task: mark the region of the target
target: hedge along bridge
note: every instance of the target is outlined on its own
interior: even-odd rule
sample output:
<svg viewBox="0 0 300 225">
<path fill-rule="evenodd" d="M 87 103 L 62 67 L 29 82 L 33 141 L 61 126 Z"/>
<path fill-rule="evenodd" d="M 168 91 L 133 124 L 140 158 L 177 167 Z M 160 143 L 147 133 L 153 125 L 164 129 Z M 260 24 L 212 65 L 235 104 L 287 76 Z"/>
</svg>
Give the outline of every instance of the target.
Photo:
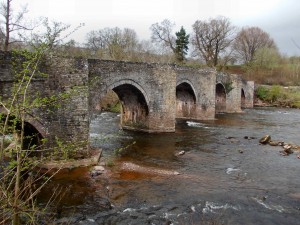
<svg viewBox="0 0 300 225">
<path fill-rule="evenodd" d="M 241 112 L 243 107 L 253 107 L 253 101 L 254 83 L 241 80 L 241 76 L 218 73 L 212 69 L 195 69 L 173 65 L 153 64 L 90 59 L 61 58 L 46 68 L 48 76 L 34 79 L 31 84 L 32 93 L 38 93 L 42 96 L 56 95 L 63 92 L 70 95 L 67 101 L 62 101 L 59 108 L 33 110 L 31 114 L 27 116 L 28 132 L 38 132 L 40 136 L 48 139 L 52 145 L 57 137 L 62 140 L 74 142 L 79 141 L 88 141 L 90 120 L 94 114 L 99 112 L 99 104 L 108 91 L 112 90 L 117 94 L 122 105 L 121 120 L 121 126 L 126 129 L 148 132 L 175 132 L 176 118 L 199 120 L 213 120 L 217 112 Z M 0 93 L 3 99 L 10 98 L 13 80 L 10 55 L 2 52 L 0 56 L 1 71 L 0 76 Z"/>
</svg>

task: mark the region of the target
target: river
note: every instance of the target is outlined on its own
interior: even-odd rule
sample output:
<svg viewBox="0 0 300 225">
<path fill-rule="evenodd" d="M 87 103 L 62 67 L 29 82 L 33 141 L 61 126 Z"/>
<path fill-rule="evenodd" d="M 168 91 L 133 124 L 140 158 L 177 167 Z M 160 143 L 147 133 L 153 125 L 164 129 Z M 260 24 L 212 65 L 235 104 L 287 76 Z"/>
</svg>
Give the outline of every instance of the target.
<svg viewBox="0 0 300 225">
<path fill-rule="evenodd" d="M 100 175 L 92 177 L 88 168 L 79 168 L 57 176 L 48 187 L 53 189 L 58 184 L 67 190 L 57 208 L 59 217 L 57 222 L 69 221 L 73 224 L 205 224 L 300 224 L 300 161 L 297 157 L 300 153 L 295 153 L 288 156 L 282 156 L 279 152 L 283 147 L 259 144 L 259 139 L 266 134 L 271 135 L 272 139 L 300 145 L 300 111 L 296 109 L 264 108 L 246 109 L 242 114 L 218 114 L 214 121 L 195 121 L 177 120 L 176 133 L 149 134 L 120 130 L 119 125 L 119 115 L 106 112 L 95 116 L 92 121 L 90 134 L 92 145 L 103 149 L 102 162 L 106 163 L 106 170 Z"/>
</svg>

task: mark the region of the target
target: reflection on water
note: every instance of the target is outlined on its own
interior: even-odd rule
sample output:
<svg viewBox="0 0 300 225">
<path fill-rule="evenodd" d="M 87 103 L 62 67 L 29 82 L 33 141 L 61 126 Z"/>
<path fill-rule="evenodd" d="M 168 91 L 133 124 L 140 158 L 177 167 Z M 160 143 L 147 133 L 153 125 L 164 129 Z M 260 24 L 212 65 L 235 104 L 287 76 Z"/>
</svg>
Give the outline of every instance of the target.
<svg viewBox="0 0 300 225">
<path fill-rule="evenodd" d="M 208 218 L 212 218 L 219 224 L 298 224 L 300 217 L 300 181 L 299 177 L 300 161 L 295 154 L 285 157 L 279 155 L 280 147 L 263 146 L 258 143 L 259 138 L 269 133 L 273 139 L 300 145 L 299 133 L 300 123 L 300 110 L 288 109 L 261 108 L 248 110 L 242 114 L 223 114 L 217 115 L 217 119 L 212 121 L 193 121 L 177 120 L 176 133 L 152 134 L 138 133 L 120 130 L 118 123 L 120 117 L 112 113 L 104 113 L 96 116 L 91 125 L 91 144 L 103 148 L 103 155 L 108 167 L 107 173 L 91 179 L 87 171 L 80 175 L 75 182 L 70 178 L 63 179 L 71 186 L 83 177 L 85 181 L 81 185 L 78 195 L 85 199 L 85 203 L 73 204 L 77 211 L 83 213 L 82 223 L 91 217 L 97 224 L 109 224 L 114 221 L 118 224 L 141 224 L 146 223 L 159 224 L 168 221 L 174 224 L 197 224 Z M 105 209 L 109 216 L 101 211 L 101 198 L 107 199 L 111 205 Z M 175 156 L 179 151 L 184 151 L 185 155 Z"/>
</svg>

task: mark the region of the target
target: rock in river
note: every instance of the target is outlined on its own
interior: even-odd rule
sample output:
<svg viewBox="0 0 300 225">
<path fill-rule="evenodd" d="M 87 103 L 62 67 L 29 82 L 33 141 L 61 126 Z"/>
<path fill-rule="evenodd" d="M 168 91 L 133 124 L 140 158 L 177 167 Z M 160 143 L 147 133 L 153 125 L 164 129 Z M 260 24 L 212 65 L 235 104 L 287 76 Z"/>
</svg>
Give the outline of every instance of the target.
<svg viewBox="0 0 300 225">
<path fill-rule="evenodd" d="M 290 145 L 284 145 L 283 148 L 284 148 L 284 152 L 288 154 L 292 154 L 293 153 L 292 146 Z"/>
<path fill-rule="evenodd" d="M 259 142 L 262 144 L 266 144 L 270 142 L 271 138 L 271 136 L 270 135 L 266 135 L 260 139 Z"/>
<path fill-rule="evenodd" d="M 174 155 L 178 156 L 181 156 L 185 154 L 185 151 L 181 151 L 176 154 Z"/>
<path fill-rule="evenodd" d="M 273 146 L 277 146 L 282 145 L 280 143 L 282 142 L 276 141 L 269 141 L 269 145 Z"/>
</svg>

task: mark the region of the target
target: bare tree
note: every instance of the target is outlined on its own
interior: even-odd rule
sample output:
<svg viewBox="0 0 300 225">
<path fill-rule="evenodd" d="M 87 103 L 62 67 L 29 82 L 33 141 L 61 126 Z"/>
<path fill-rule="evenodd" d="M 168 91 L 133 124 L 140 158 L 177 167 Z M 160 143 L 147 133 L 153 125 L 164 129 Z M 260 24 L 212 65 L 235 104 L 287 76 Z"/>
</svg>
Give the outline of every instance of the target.
<svg viewBox="0 0 300 225">
<path fill-rule="evenodd" d="M 215 19 L 210 19 L 207 21 L 203 21 L 197 20 L 193 25 L 192 44 L 194 48 L 194 53 L 201 58 L 205 60 L 206 64 L 209 66 L 214 66 L 218 65 L 218 61 L 222 53 L 225 53 L 227 49 L 230 45 L 234 39 L 235 27 L 231 25 L 231 23 L 228 18 L 223 17 L 219 17 Z"/>
<path fill-rule="evenodd" d="M 123 36 L 123 45 L 126 50 L 126 51 L 130 51 L 135 50 L 136 46 L 137 46 L 138 40 L 136 32 L 132 29 L 126 28 L 124 28 L 122 36 Z"/>
<path fill-rule="evenodd" d="M 233 44 L 233 48 L 239 59 L 243 61 L 243 63 L 248 64 L 254 61 L 255 60 L 255 56 L 258 50 L 264 48 L 273 48 L 277 49 L 276 45 L 274 41 L 270 36 L 270 35 L 258 27 L 244 27 L 237 35 L 237 36 Z"/>
<path fill-rule="evenodd" d="M 73 33 L 74 31 L 69 32 L 66 34 L 63 33 L 66 31 L 70 28 L 70 25 L 65 24 L 61 22 L 53 21 L 49 21 L 47 17 L 42 20 L 42 25 L 44 25 L 40 28 L 42 31 L 42 33 L 33 33 L 30 41 L 32 45 L 37 47 L 44 43 L 48 43 L 49 48 L 51 49 L 55 48 L 61 44 L 64 39 L 70 35 L 70 33 Z"/>
<path fill-rule="evenodd" d="M 122 30 L 117 27 L 113 28 L 106 28 L 96 31 L 92 31 L 87 34 L 87 38 L 86 46 L 92 50 L 94 54 L 99 53 L 98 55 L 101 57 L 118 60 L 130 59 L 133 53 L 136 49 L 138 45 L 138 39 L 136 33 L 133 29 L 125 28 Z"/>
<path fill-rule="evenodd" d="M 105 35 L 109 32 L 105 30 L 109 29 L 107 28 L 96 31 L 94 30 L 87 33 L 86 37 L 86 41 L 85 46 L 90 50 L 90 54 L 98 56 L 102 58 L 105 56 L 105 52 L 107 48 L 107 42 L 108 44 L 107 35 Z"/>
<path fill-rule="evenodd" d="M 143 62 L 162 63 L 169 63 L 174 62 L 174 54 L 169 52 L 169 49 L 165 50 L 167 51 L 162 51 L 161 47 L 155 43 L 154 43 L 150 40 L 141 40 L 137 46 L 134 60 L 136 61 Z"/>
<path fill-rule="evenodd" d="M 15 15 L 12 6 L 12 1 L 14 0 L 7 0 L 3 2 L 2 2 L 0 6 L 0 16 L 2 16 L 4 21 L 2 26 L 4 26 L 3 31 L 4 40 L 4 44 L 3 48 L 5 52 L 6 51 L 8 50 L 10 45 L 16 42 L 21 42 L 17 38 L 12 36 L 12 34 L 18 32 L 28 30 L 33 30 L 22 23 L 24 22 L 24 15 L 28 12 L 27 10 L 27 6 L 22 7 L 21 11 L 16 14 Z"/>
<path fill-rule="evenodd" d="M 1 26 L 0 28 L 0 50 L 2 45 L 3 47 L 5 42 L 5 37 L 4 32 Z"/>
<path fill-rule="evenodd" d="M 176 37 L 171 33 L 173 33 L 173 29 L 175 25 L 175 24 L 166 19 L 159 24 L 159 23 L 152 24 L 150 28 L 150 29 L 152 32 L 151 39 L 153 42 L 160 43 L 165 47 L 170 48 L 174 54 L 175 52 L 176 54 Z"/>
</svg>

